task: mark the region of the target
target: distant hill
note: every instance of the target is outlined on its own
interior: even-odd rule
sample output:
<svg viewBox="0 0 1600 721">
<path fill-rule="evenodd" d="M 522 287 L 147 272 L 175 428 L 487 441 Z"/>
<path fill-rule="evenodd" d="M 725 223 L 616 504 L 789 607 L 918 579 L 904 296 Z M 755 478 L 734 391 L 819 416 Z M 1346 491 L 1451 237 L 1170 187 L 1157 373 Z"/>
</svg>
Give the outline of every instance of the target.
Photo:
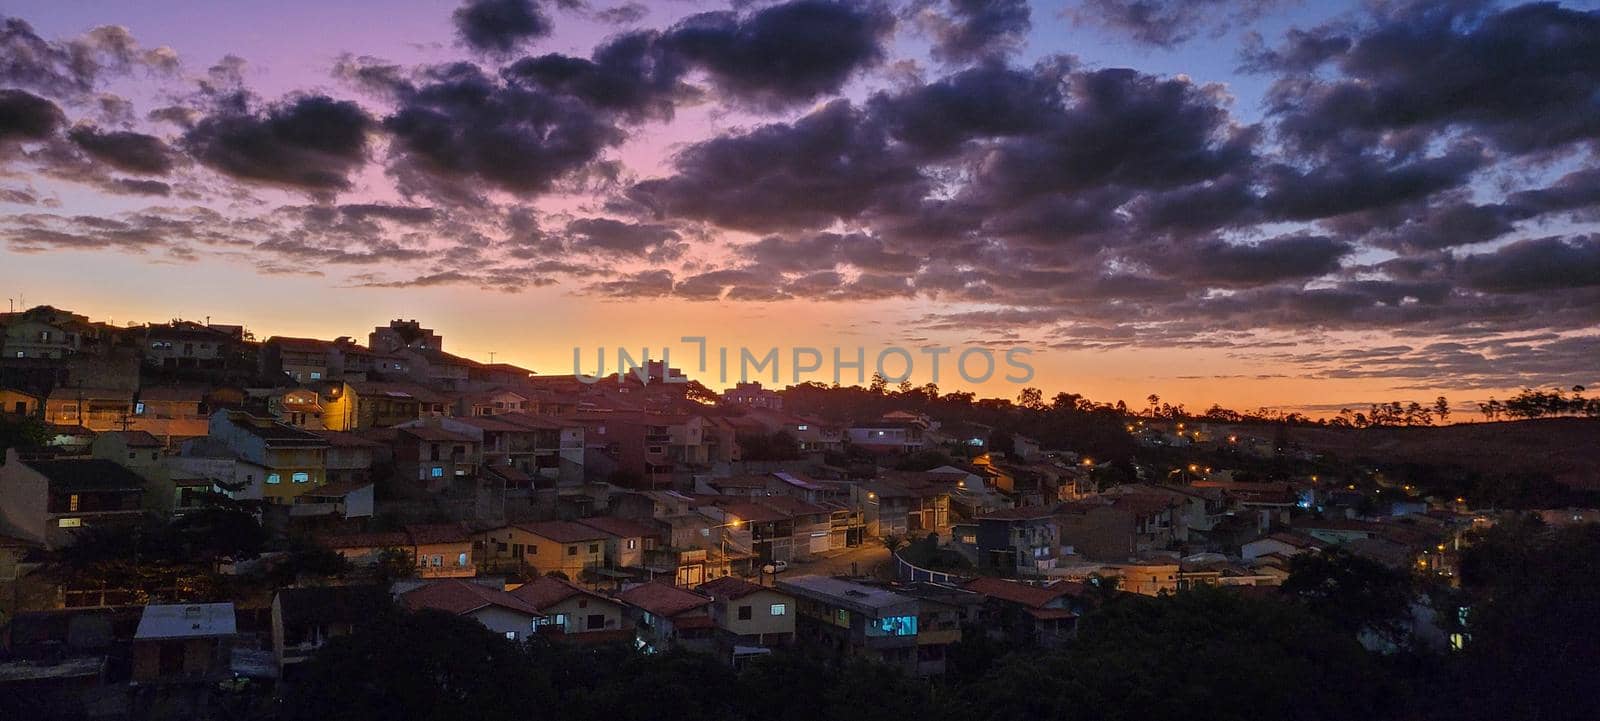
<svg viewBox="0 0 1600 721">
<path fill-rule="evenodd" d="M 1550 473 L 1557 481 L 1575 489 L 1600 490 L 1600 418 L 1555 418 L 1487 423 L 1468 423 L 1437 427 L 1389 427 L 1362 429 L 1294 427 L 1287 430 L 1288 440 L 1308 450 L 1329 453 L 1345 459 L 1388 463 L 1405 462 L 1456 465 L 1486 473 L 1529 471 Z"/>
</svg>

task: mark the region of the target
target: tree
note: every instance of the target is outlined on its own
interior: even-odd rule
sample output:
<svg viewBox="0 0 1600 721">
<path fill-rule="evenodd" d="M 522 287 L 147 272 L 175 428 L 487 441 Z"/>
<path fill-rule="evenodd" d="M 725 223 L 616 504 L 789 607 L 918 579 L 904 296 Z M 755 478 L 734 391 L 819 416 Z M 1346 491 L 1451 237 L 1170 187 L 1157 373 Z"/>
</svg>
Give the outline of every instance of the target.
<svg viewBox="0 0 1600 721">
<path fill-rule="evenodd" d="M 1336 548 L 1326 552 L 1298 554 L 1291 559 L 1289 576 L 1282 584 L 1282 591 L 1302 603 L 1312 612 L 1353 635 L 1368 632 L 1398 646 L 1405 641 L 1405 620 L 1409 615 L 1414 593 L 1411 577 L 1376 562 Z"/>
<path fill-rule="evenodd" d="M 1433 406 L 1433 411 L 1438 420 L 1441 425 L 1445 424 L 1451 412 L 1450 404 L 1445 396 L 1441 395 L 1435 399 Z"/>
<path fill-rule="evenodd" d="M 303 680 L 291 686 L 283 706 L 283 718 L 292 720 L 443 719 L 449 718 L 515 721 L 528 718 L 529 709 L 548 709 L 555 692 L 547 673 L 535 668 L 515 643 L 486 629 L 474 619 L 435 611 L 412 612 L 387 612 L 348 635 L 334 638 L 307 663 Z"/>
<path fill-rule="evenodd" d="M 1025 387 L 1019 393 L 1017 399 L 1017 406 L 1030 410 L 1043 410 L 1045 406 L 1043 399 L 1043 393 L 1039 388 L 1031 387 Z"/>
<path fill-rule="evenodd" d="M 890 534 L 882 537 L 881 541 L 884 547 L 892 554 L 898 553 L 906 544 L 905 540 L 899 535 Z"/>
</svg>

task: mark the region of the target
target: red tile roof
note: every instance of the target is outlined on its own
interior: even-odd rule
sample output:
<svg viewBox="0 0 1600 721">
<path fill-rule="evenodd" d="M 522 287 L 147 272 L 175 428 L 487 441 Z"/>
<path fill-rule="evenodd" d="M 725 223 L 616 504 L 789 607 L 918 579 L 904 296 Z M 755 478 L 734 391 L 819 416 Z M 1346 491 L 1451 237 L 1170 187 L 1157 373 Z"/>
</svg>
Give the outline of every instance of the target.
<svg viewBox="0 0 1600 721">
<path fill-rule="evenodd" d="M 601 540 L 607 537 L 605 533 L 597 529 L 578 523 L 567 521 L 547 521 L 539 522 L 516 524 L 516 528 L 558 543 L 574 543 L 593 540 Z"/>
<path fill-rule="evenodd" d="M 526 601 L 504 591 L 468 581 L 457 579 L 450 579 L 429 584 L 400 595 L 402 604 L 410 610 L 434 609 L 458 615 L 470 613 L 488 606 L 496 606 L 534 616 L 542 616 L 539 610 Z"/>
<path fill-rule="evenodd" d="M 550 576 L 541 576 L 508 592 L 513 596 L 541 610 L 575 596 L 584 595 L 610 602 L 601 595 L 582 588 L 569 581 Z"/>
<path fill-rule="evenodd" d="M 478 441 L 472 437 L 437 427 L 423 425 L 399 428 L 400 432 L 425 441 L 436 442 L 475 443 Z"/>
<path fill-rule="evenodd" d="M 406 548 L 412 545 L 409 536 L 403 532 L 382 532 L 376 533 L 343 534 L 323 537 L 320 544 L 331 549 L 380 548 Z"/>
<path fill-rule="evenodd" d="M 613 536 L 624 538 L 635 537 L 641 538 L 658 536 L 659 532 L 656 528 L 633 520 L 607 516 L 578 519 L 577 522 Z"/>
<path fill-rule="evenodd" d="M 1032 608 L 1041 608 L 1051 602 L 1064 596 L 1075 595 L 1075 591 L 1081 592 L 1081 583 L 1077 589 L 1066 583 L 1058 583 L 1051 587 L 1043 587 L 992 577 L 980 577 L 967 583 L 963 588 L 1005 601 L 1019 604 Z"/>
<path fill-rule="evenodd" d="M 466 528 L 457 522 L 450 524 L 418 524 L 408 525 L 404 528 L 414 544 L 421 545 L 470 542 L 470 536 Z"/>
<path fill-rule="evenodd" d="M 616 597 L 623 602 L 658 616 L 671 617 L 709 604 L 712 599 L 696 593 L 658 582 L 649 582 L 627 589 Z"/>
<path fill-rule="evenodd" d="M 764 590 L 770 590 L 764 587 L 730 575 L 704 583 L 698 586 L 696 590 L 703 594 L 707 594 L 716 599 L 727 600 L 736 600 Z"/>
</svg>

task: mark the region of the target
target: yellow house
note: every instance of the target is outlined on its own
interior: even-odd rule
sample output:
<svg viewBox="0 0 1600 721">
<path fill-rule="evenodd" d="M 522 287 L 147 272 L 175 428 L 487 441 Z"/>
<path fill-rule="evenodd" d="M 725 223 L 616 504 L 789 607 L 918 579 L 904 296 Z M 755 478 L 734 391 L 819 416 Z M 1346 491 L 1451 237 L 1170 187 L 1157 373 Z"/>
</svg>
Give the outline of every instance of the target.
<svg viewBox="0 0 1600 721">
<path fill-rule="evenodd" d="M 37 396 L 13 389 L 5 388 L 0 388 L 0 415 L 6 415 L 32 417 L 39 416 L 41 407 L 41 399 Z"/>
<path fill-rule="evenodd" d="M 546 521 L 511 525 L 485 532 L 485 555 L 492 561 L 512 561 L 531 567 L 541 574 L 559 570 L 570 579 L 577 579 L 585 568 L 599 568 L 605 565 L 604 551 L 607 537 L 604 532 L 581 524 L 567 521 Z"/>
</svg>

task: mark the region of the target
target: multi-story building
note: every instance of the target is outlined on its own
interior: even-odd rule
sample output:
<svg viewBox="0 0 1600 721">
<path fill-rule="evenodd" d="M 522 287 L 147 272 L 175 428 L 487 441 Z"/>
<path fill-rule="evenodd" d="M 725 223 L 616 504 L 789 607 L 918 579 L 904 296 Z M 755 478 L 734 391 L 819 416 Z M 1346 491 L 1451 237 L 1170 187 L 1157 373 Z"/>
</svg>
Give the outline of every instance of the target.
<svg viewBox="0 0 1600 721">
<path fill-rule="evenodd" d="M 977 518 L 977 544 L 981 565 L 1005 573 L 1036 574 L 1055 567 L 1060 552 L 1060 537 L 1052 507 L 1036 506 L 1001 510 Z"/>
<path fill-rule="evenodd" d="M 489 565 L 497 567 L 506 566 L 519 570 L 531 569 L 539 574 L 558 570 L 571 579 L 576 579 L 587 569 L 604 567 L 606 563 L 605 551 L 608 538 L 606 533 L 596 528 L 570 521 L 546 521 L 514 524 L 483 533 L 483 553 Z"/>
<path fill-rule="evenodd" d="M 84 528 L 135 523 L 143 516 L 144 479 L 121 465 L 105 459 L 23 460 L 10 448 L 0 469 L 0 534 L 39 544 L 47 550 L 54 550 L 71 544 L 75 533 Z"/>
<path fill-rule="evenodd" d="M 165 324 L 150 324 L 144 328 L 143 358 L 147 365 L 168 369 L 195 368 L 219 368 L 240 351 L 245 340 L 242 326 L 226 325 L 214 325 L 189 321 L 176 321 Z"/>
<path fill-rule="evenodd" d="M 287 503 L 300 494 L 326 483 L 326 462 L 329 443 L 320 436 L 282 423 L 274 419 L 255 416 L 243 411 L 219 410 L 211 415 L 208 437 L 225 448 L 241 461 L 262 469 L 262 498 L 274 503 Z"/>
<path fill-rule="evenodd" d="M 793 642 L 795 631 L 795 601 L 793 597 L 772 588 L 755 584 L 730 576 L 707 582 L 696 589 L 700 593 L 711 597 L 710 614 L 717 629 L 718 656 L 736 666 L 748 658 L 769 653 L 771 649 L 786 646 Z"/>
<path fill-rule="evenodd" d="M 799 643 L 810 644 L 843 656 L 859 656 L 893 665 L 915 674 L 931 673 L 935 670 L 920 663 L 921 654 L 934 655 L 934 651 L 919 651 L 921 603 L 917 598 L 880 587 L 824 576 L 799 576 L 776 581 L 775 588 L 797 599 L 796 638 Z M 925 645 L 939 648 L 941 659 L 943 646 L 959 640 L 958 629 L 953 638 L 938 637 L 942 643 Z"/>
</svg>

